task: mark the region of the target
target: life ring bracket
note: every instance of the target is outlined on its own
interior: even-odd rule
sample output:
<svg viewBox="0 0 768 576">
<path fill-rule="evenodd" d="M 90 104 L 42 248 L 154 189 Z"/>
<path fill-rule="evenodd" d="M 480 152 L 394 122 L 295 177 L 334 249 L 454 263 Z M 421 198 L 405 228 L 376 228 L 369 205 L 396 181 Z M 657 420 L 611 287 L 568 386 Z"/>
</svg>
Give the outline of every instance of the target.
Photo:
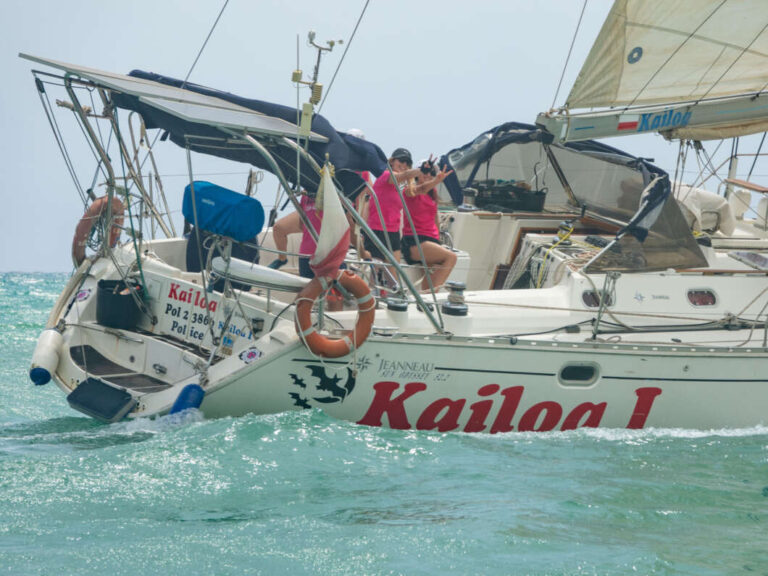
<svg viewBox="0 0 768 576">
<path fill-rule="evenodd" d="M 360 277 L 349 271 L 343 270 L 335 280 L 347 291 L 355 297 L 358 307 L 358 318 L 354 329 L 346 332 L 341 338 L 330 338 L 319 333 L 312 322 L 311 311 L 315 301 L 329 288 L 330 284 L 325 278 L 314 278 L 298 295 L 296 299 L 296 316 L 295 321 L 297 333 L 311 352 L 318 356 L 329 358 L 336 358 L 344 356 L 359 348 L 365 341 L 369 335 L 372 327 L 375 314 L 376 302 L 367 284 Z"/>
<path fill-rule="evenodd" d="M 109 196 L 103 196 L 95 199 L 77 224 L 73 238 L 71 254 L 75 266 L 78 267 L 85 259 L 85 250 L 89 237 L 94 226 L 107 209 L 109 202 Z M 123 222 L 124 205 L 118 198 L 112 197 L 112 208 L 113 222 L 110 230 L 109 239 L 109 246 L 115 246 L 120 235 Z"/>
</svg>

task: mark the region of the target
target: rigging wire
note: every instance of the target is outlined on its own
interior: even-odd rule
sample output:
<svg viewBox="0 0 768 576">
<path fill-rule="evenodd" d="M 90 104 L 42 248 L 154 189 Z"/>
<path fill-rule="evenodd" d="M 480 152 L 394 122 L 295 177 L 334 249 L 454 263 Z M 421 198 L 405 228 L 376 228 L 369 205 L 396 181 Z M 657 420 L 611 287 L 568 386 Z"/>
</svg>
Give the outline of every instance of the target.
<svg viewBox="0 0 768 576">
<path fill-rule="evenodd" d="M 657 69 L 637 93 L 631 102 L 627 106 L 627 108 L 631 107 L 644 91 L 661 71 L 696 34 L 701 27 L 705 25 L 726 2 L 726 0 L 722 0 L 720 4 L 706 17 L 700 23 L 672 53 Z"/>
<path fill-rule="evenodd" d="M 756 97 L 760 95 L 767 87 L 768 89 L 768 83 L 765 83 L 756 93 Z"/>
<path fill-rule="evenodd" d="M 584 0 L 581 12 L 572 40 L 563 68 L 559 82 L 550 108 L 554 109 L 556 102 L 567 68 L 580 27 L 587 3 L 587 0 Z"/>
<path fill-rule="evenodd" d="M 700 98 L 698 99 L 699 101 L 705 98 L 725 76 L 731 69 L 740 59 L 762 35 L 768 27 L 767 23 L 745 48 L 743 48 L 741 52 L 726 69 L 720 76 Z"/>
<path fill-rule="evenodd" d="M 674 178 L 672 184 L 672 192 L 675 193 L 675 187 L 679 190 L 682 183 L 682 174 L 685 168 L 685 164 L 687 159 L 688 147 L 687 141 L 680 140 L 677 158 L 675 168 Z"/>
<path fill-rule="evenodd" d="M 764 132 L 761 141 L 754 158 L 753 162 L 746 179 L 748 182 L 751 177 L 757 161 L 759 157 L 764 143 L 766 138 L 766 132 Z"/>
<path fill-rule="evenodd" d="M 225 0 L 223 5 L 220 11 L 199 51 L 184 80 L 180 87 L 183 89 L 192 73 L 216 27 L 224 12 L 228 4 L 229 0 Z M 158 131 L 148 146 L 148 150 L 142 161 L 138 165 L 138 169 L 139 173 L 150 156 L 158 140 L 164 132 L 162 131 Z M 161 192 L 164 198 L 164 193 L 161 187 Z M 173 228 L 173 224 L 171 220 L 171 225 Z M 170 222 L 170 213 L 168 213 L 169 217 Z"/>
<path fill-rule="evenodd" d="M 737 167 L 737 163 L 739 142 L 740 141 L 739 137 L 735 137 L 732 141 L 732 147 L 728 165 L 728 173 L 727 177 L 730 178 L 732 177 L 731 173 L 735 171 Z M 730 187 L 726 187 L 726 195 L 730 194 Z"/>
<path fill-rule="evenodd" d="M 333 75 L 323 98 L 318 108 L 318 114 L 322 109 L 323 105 L 330 92 L 336 77 L 353 40 L 364 15 L 371 0 L 366 0 L 365 4 L 355 26 L 337 67 Z"/>
<path fill-rule="evenodd" d="M 87 198 L 81 184 L 78 179 L 74 165 L 65 144 L 57 121 L 47 93 L 44 88 L 44 82 L 35 76 L 38 89 L 38 93 L 50 126 L 54 135 L 55 140 L 64 160 L 66 167 L 79 194 L 84 205 L 87 203 Z"/>
<path fill-rule="evenodd" d="M 702 145 L 694 147 L 699 165 L 699 174 L 694 182 L 694 186 L 703 186 L 709 179 L 713 177 L 722 182 L 723 179 L 717 174 L 717 169 L 714 165 L 713 160 L 725 140 L 720 140 L 712 154 L 708 154 L 705 147 Z M 704 169 L 705 167 L 709 171 L 709 175 L 704 178 Z M 701 157 L 704 157 L 704 167 L 701 168 Z"/>
<path fill-rule="evenodd" d="M 219 13 L 208 34 L 199 51 L 184 80 L 180 87 L 182 89 L 184 88 L 206 46 L 222 15 L 228 4 L 229 0 L 225 0 L 225 1 Z M 149 148 L 153 148 L 160 136 L 164 132 L 158 131 L 155 136 Z M 148 158 L 148 153 L 139 166 L 139 170 L 141 169 Z"/>
<path fill-rule="evenodd" d="M 703 186 L 706 182 L 712 175 L 711 173 L 705 177 L 706 166 L 702 162 L 702 153 L 701 155 L 697 148 L 695 151 L 695 158 L 697 163 L 698 171 L 696 177 L 693 181 L 692 187 L 696 187 Z"/>
<path fill-rule="evenodd" d="M 105 181 L 109 181 L 109 176 L 104 167 L 103 160 L 97 150 L 95 145 L 91 140 L 87 132 L 83 121 L 77 113 L 76 114 L 73 109 L 73 113 L 76 123 L 80 130 L 84 140 L 86 143 L 94 159 L 97 163 L 96 172 L 100 170 Z M 92 89 L 84 88 L 89 93 Z M 85 190 L 86 194 L 88 194 L 88 190 Z"/>
<path fill-rule="evenodd" d="M 148 290 L 140 255 L 140 247 L 137 241 L 137 236 L 133 222 L 133 215 L 131 210 L 132 204 L 130 196 L 131 187 L 126 171 L 126 160 L 122 150 L 118 150 L 120 161 L 125 199 L 126 209 L 128 213 L 128 221 L 130 225 L 130 233 L 131 239 L 136 255 L 136 263 L 140 278 L 141 285 L 144 291 Z M 122 142 L 122 136 L 120 132 L 119 125 L 118 110 L 115 108 L 113 112 L 115 134 L 117 142 Z M 130 292 L 139 309 L 151 319 L 151 315 L 138 296 L 132 289 Z M 109 235 L 106 235 L 104 242 L 107 247 L 107 252 L 115 263 L 115 267 L 119 270 L 121 269 L 112 251 L 109 247 Z M 121 271 L 121 275 L 125 281 L 126 278 Z M 105 230 L 109 230 L 108 225 Z M 111 203 L 111 194 L 109 197 Z M 141 219 L 139 214 L 138 218 Z"/>
<path fill-rule="evenodd" d="M 105 147 L 104 142 L 104 137 L 102 133 L 99 121 L 94 123 L 99 136 L 99 140 L 102 147 L 108 152 L 108 147 L 109 146 Z M 96 114 L 96 106 L 93 94 L 93 91 L 89 90 L 89 97 L 91 104 L 91 109 L 94 114 Z M 110 132 L 110 138 L 111 136 L 111 130 Z"/>
<path fill-rule="evenodd" d="M 181 86 L 182 90 L 186 84 L 205 48 L 210 38 L 222 15 L 228 4 L 229 0 L 225 0 L 224 4 L 221 9 L 205 40 L 202 45 Z"/>
<path fill-rule="evenodd" d="M 107 176 L 102 165 L 104 160 L 99 159 L 97 163 L 91 183 L 89 187 L 86 192 L 92 195 L 92 191 L 96 185 L 97 179 L 98 181 L 99 174 L 103 174 L 106 181 Z M 111 129 L 109 136 L 106 146 L 103 143 L 103 137 L 101 137 L 101 131 L 98 122 L 94 122 L 99 131 L 100 137 L 102 140 L 102 146 L 108 155 L 111 144 L 112 136 L 114 132 Z"/>
</svg>

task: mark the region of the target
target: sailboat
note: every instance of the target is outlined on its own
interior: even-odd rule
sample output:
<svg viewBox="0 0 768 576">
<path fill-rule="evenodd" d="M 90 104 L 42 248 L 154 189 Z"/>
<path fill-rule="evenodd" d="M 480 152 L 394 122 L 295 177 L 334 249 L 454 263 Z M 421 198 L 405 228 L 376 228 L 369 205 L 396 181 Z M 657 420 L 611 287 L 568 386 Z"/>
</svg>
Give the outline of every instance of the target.
<svg viewBox="0 0 768 576">
<path fill-rule="evenodd" d="M 93 253 L 82 259 L 51 313 L 32 360 L 30 375 L 37 385 L 54 380 L 74 409 L 106 422 L 198 409 L 207 417 L 314 409 L 360 425 L 444 432 L 495 433 L 605 427 L 635 429 L 650 427 L 719 428 L 765 424 L 768 407 L 768 378 L 761 370 L 768 360 L 768 259 L 765 233 L 744 218 L 732 225 L 744 233 L 726 237 L 727 219 L 717 219 L 715 228 L 696 235 L 673 193 L 670 176 L 650 162 L 588 139 L 609 135 L 586 126 L 613 126 L 623 133 L 629 117 L 639 114 L 638 125 L 679 137 L 703 137 L 686 130 L 714 128 L 705 119 L 716 116 L 721 134 L 758 130 L 767 115 L 754 112 L 768 78 L 768 66 L 749 66 L 753 80 L 735 73 L 741 96 L 712 89 L 732 76 L 738 62 L 766 53 L 762 31 L 736 41 L 719 37 L 741 17 L 757 30 L 768 25 L 768 11 L 756 2 L 715 2 L 708 13 L 701 4 L 617 1 L 569 99 L 569 104 L 609 107 L 574 119 L 570 106 L 539 116 L 536 126 L 510 123 L 495 128 L 443 156 L 455 173 L 443 185 L 458 208 L 441 214 L 442 235 L 460 254 L 445 290 L 422 293 L 415 285 L 424 268 L 403 266 L 383 244 L 384 262 L 369 262 L 347 254 L 347 270 L 335 272 L 314 292 L 306 279 L 259 265 L 255 256 L 236 255 L 232 246 L 259 236 L 264 214 L 246 197 L 189 178 L 185 215 L 210 237 L 202 250 L 191 237 L 152 238 L 162 212 L 127 144 L 107 155 L 93 123 L 104 122 L 124 142 L 116 112 L 138 115 L 146 129 L 169 132 L 172 145 L 195 151 L 255 165 L 275 173 L 301 213 L 296 196 L 301 188 L 333 198 L 328 213 L 347 212 L 365 234 L 375 238 L 350 198 L 362 183 L 355 173 L 387 158 L 334 131 L 318 116 L 299 119 L 303 112 L 249 102 L 220 92 L 146 74 L 119 75 L 33 57 L 33 61 L 58 70 L 71 109 L 97 153 L 97 169 L 106 181 L 107 195 L 85 203 Z M 711 28 L 718 48 L 713 62 L 699 64 L 701 92 L 692 92 L 672 74 L 666 92 L 656 87 L 657 71 L 633 82 L 624 76 L 655 61 L 657 70 L 688 51 L 685 45 Z M 635 86 L 653 85 L 653 113 L 626 107 L 615 86 Z M 84 109 L 76 89 L 98 94 L 106 106 L 103 115 Z M 732 114 L 715 113 L 701 94 L 740 103 Z M 336 285 L 345 309 L 331 312 L 320 297 Z M 604 54 L 629 64 L 591 76 L 593 67 L 607 64 Z M 190 245 L 199 253 L 199 271 L 190 270 L 184 258 Z M 657 29 L 679 42 L 665 41 L 631 35 Z M 604 84 L 599 101 L 573 95 Z M 117 156 L 126 168 L 124 180 L 117 179 Z M 318 234 L 318 245 L 338 246 L 338 234 L 324 243 Z M 250 215 L 230 227 L 232 213 Z M 671 93 L 683 96 L 666 105 L 660 101 Z M 716 27 L 707 24 L 716 14 L 725 16 Z M 391 281 L 382 286 L 382 271 L 391 271 Z M 650 12 L 656 24 L 635 17 Z"/>
</svg>

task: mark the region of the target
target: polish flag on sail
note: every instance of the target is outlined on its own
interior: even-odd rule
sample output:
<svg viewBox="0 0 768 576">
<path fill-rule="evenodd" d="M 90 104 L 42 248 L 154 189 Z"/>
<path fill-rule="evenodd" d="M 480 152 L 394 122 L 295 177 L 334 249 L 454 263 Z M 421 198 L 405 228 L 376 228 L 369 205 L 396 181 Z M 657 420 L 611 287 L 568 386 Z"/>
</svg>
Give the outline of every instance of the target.
<svg viewBox="0 0 768 576">
<path fill-rule="evenodd" d="M 348 250 L 350 234 L 349 224 L 338 196 L 338 192 L 333 182 L 331 174 L 332 168 L 327 162 L 322 171 L 322 178 L 316 200 L 317 215 L 322 219 L 315 252 L 309 263 L 311 268 L 317 277 L 335 278 Z"/>
</svg>

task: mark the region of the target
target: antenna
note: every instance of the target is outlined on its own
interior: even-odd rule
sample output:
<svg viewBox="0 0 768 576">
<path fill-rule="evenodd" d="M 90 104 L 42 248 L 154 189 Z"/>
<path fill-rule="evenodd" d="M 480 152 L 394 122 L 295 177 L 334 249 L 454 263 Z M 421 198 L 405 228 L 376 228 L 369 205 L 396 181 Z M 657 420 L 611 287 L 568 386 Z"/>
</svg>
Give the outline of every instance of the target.
<svg viewBox="0 0 768 576">
<path fill-rule="evenodd" d="M 308 44 L 317 50 L 317 55 L 316 62 L 311 80 L 303 80 L 303 71 L 297 68 L 292 74 L 292 81 L 297 84 L 309 86 L 311 91 L 309 101 L 302 105 L 301 119 L 299 129 L 299 135 L 303 137 L 308 137 L 311 129 L 311 124 L 314 107 L 322 101 L 323 85 L 318 82 L 319 72 L 321 60 L 323 53 L 332 51 L 336 44 L 343 44 L 343 40 L 329 40 L 325 45 L 321 45 L 315 42 L 316 34 L 313 30 L 308 33 Z"/>
</svg>

